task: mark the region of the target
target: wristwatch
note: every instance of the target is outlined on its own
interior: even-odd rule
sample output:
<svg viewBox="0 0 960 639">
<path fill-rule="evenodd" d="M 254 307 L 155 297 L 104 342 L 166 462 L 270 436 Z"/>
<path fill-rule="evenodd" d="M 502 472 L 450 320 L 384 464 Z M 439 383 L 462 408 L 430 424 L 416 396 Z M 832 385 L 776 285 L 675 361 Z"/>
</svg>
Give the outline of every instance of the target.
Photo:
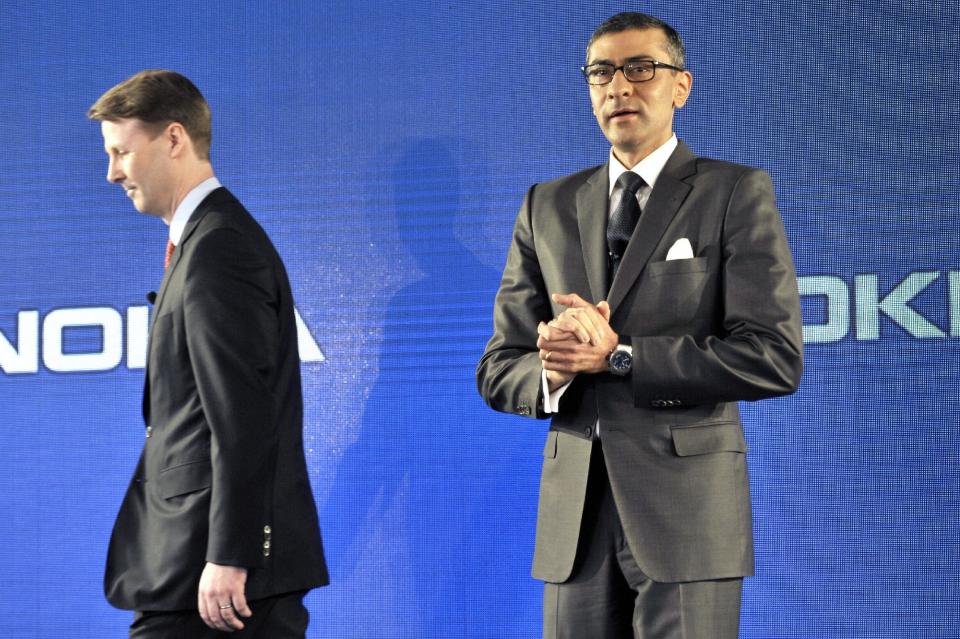
<svg viewBox="0 0 960 639">
<path fill-rule="evenodd" d="M 610 373 L 619 376 L 625 376 L 629 374 L 632 368 L 633 359 L 632 354 L 632 345 L 619 344 L 616 349 L 612 351 L 608 357 L 608 369 Z"/>
</svg>

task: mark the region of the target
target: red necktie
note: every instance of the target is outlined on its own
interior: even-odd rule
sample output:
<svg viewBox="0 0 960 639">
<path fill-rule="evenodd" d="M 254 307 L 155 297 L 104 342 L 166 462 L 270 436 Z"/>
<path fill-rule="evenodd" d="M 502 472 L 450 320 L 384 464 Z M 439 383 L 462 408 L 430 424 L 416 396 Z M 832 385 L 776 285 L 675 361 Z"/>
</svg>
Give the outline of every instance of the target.
<svg viewBox="0 0 960 639">
<path fill-rule="evenodd" d="M 169 267 L 171 260 L 175 247 L 174 243 L 168 239 L 165 254 L 164 263 L 164 267 L 165 271 Z"/>
</svg>

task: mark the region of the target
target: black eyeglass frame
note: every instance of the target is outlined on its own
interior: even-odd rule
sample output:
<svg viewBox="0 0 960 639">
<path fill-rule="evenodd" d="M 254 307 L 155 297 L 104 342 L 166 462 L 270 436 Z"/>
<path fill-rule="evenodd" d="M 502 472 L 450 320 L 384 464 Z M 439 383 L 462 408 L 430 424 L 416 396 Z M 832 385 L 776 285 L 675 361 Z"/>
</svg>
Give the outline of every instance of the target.
<svg viewBox="0 0 960 639">
<path fill-rule="evenodd" d="M 616 66 L 609 63 L 599 62 L 583 66 L 580 69 L 588 85 L 595 86 L 603 86 L 612 82 L 617 70 L 622 71 L 624 76 L 629 82 L 636 83 L 648 82 L 654 79 L 658 68 L 663 68 L 676 71 L 686 71 L 686 69 L 655 60 L 647 59 L 640 60 L 630 60 L 619 66 Z M 625 68 L 632 65 L 652 65 L 652 73 L 649 78 L 642 80 L 633 80 L 628 77 Z M 587 70 L 600 66 L 611 68 L 612 70 L 607 81 L 596 83 L 590 82 L 590 77 Z"/>
</svg>

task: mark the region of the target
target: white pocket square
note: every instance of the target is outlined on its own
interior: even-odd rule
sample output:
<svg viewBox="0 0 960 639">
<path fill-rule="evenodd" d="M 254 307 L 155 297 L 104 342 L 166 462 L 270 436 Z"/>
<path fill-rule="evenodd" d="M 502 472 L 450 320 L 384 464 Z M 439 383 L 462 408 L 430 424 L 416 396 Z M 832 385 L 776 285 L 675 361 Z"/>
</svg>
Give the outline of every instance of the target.
<svg viewBox="0 0 960 639">
<path fill-rule="evenodd" d="M 682 259 L 690 259 L 694 257 L 693 248 L 688 238 L 681 238 L 674 243 L 669 250 L 666 257 L 666 261 Z"/>
</svg>

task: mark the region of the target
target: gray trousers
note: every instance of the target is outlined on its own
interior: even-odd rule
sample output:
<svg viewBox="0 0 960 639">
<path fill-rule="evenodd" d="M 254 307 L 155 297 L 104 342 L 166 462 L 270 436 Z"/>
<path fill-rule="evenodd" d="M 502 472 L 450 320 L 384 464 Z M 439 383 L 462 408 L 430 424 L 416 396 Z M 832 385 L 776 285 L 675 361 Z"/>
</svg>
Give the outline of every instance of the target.
<svg viewBox="0 0 960 639">
<path fill-rule="evenodd" d="M 642 572 L 626 543 L 608 480 L 601 445 L 594 445 L 591 461 L 587 500 L 575 564 L 571 578 L 563 583 L 545 583 L 543 637 L 549 639 L 736 639 L 738 635 L 742 587 L 742 578 L 684 583 L 656 583 Z"/>
</svg>

